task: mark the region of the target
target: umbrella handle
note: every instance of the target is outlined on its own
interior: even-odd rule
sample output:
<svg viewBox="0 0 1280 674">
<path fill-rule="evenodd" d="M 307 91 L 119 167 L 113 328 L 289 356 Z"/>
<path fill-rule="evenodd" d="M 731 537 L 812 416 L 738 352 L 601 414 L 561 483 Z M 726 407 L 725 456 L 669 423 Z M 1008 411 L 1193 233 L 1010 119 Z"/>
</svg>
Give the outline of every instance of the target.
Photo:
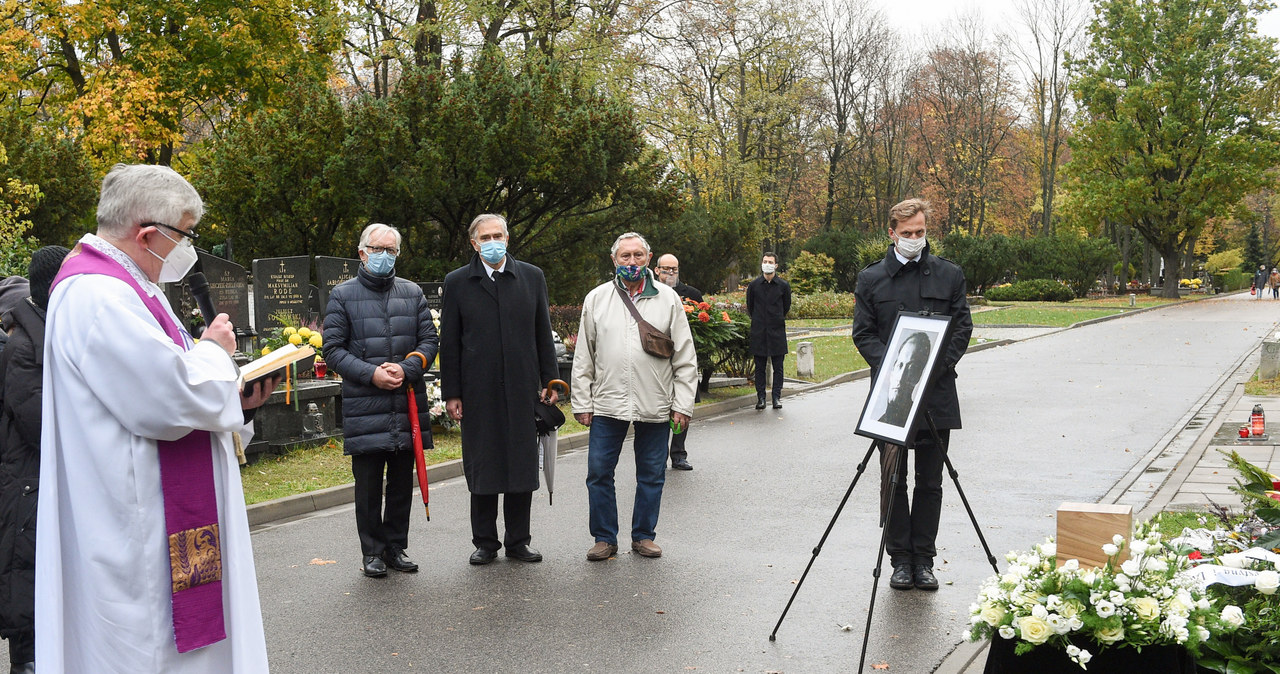
<svg viewBox="0 0 1280 674">
<path fill-rule="evenodd" d="M 562 380 L 554 379 L 547 383 L 546 388 L 540 398 L 545 403 L 547 399 L 547 393 L 555 389 L 559 389 L 558 392 L 562 400 L 569 392 L 569 387 L 567 383 Z"/>
<path fill-rule="evenodd" d="M 416 357 L 420 360 L 422 368 L 425 370 L 428 368 L 428 363 L 425 355 L 420 352 L 415 351 L 410 353 L 406 356 L 406 360 L 411 357 Z"/>
</svg>

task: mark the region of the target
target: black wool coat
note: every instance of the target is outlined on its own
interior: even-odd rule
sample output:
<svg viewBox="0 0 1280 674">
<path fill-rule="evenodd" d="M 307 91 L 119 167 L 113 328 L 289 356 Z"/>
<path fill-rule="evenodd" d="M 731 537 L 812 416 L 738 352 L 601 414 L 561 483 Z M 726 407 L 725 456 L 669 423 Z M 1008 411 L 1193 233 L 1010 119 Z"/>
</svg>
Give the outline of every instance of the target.
<svg viewBox="0 0 1280 674">
<path fill-rule="evenodd" d="M 36 521 L 40 456 L 44 331 L 45 313 L 25 299 L 6 316 L 5 325 L 13 331 L 7 346 L 0 356 L 0 635 L 7 638 L 34 629 L 34 590 Z"/>
<path fill-rule="evenodd" d="M 785 317 L 791 307 L 792 294 L 788 283 L 776 275 L 771 282 L 767 282 L 762 275 L 752 280 L 748 285 L 745 299 L 747 311 L 751 319 L 749 339 L 751 352 L 756 356 L 770 356 L 785 355 L 788 351 L 785 324 Z"/>
<path fill-rule="evenodd" d="M 682 299 L 688 299 L 698 302 L 704 302 L 704 296 L 702 292 L 696 288 L 682 282 L 678 282 L 673 288 Z"/>
<path fill-rule="evenodd" d="M 426 397 L 424 374 L 437 353 L 437 334 L 424 294 L 418 285 L 395 276 L 379 277 L 368 272 L 362 263 L 356 277 L 337 285 L 330 294 L 323 332 L 323 354 L 328 367 L 342 376 L 344 454 L 353 455 L 387 451 L 412 451 L 413 445 L 408 410 L 407 387 L 412 386 L 415 392 L 424 448 L 432 446 L 430 426 L 430 404 Z M 386 362 L 397 363 L 404 371 L 404 385 L 392 392 L 373 386 L 372 378 L 377 366 Z M 407 355 L 415 351 L 425 355 L 426 365 Z"/>
<path fill-rule="evenodd" d="M 535 402 L 547 383 L 559 376 L 549 316 L 548 293 L 542 269 L 507 256 L 504 270 L 491 281 L 479 256 L 474 254 L 470 263 L 449 273 L 444 280 L 444 305 L 441 320 L 441 386 L 443 398 L 462 400 L 462 447 L 464 471 L 470 491 L 475 494 L 519 493 L 538 490 L 538 448 L 534 415 Z"/>
<path fill-rule="evenodd" d="M 945 351 L 934 371 L 935 383 L 922 408 L 931 414 L 939 429 L 961 429 L 961 420 L 956 383 L 956 365 L 966 351 L 972 332 L 972 324 L 963 272 L 955 263 L 930 254 L 928 247 L 920 254 L 917 265 L 908 268 L 899 261 L 891 245 L 885 258 L 870 265 L 858 274 L 855 293 L 855 317 L 851 334 L 857 348 L 873 369 L 873 375 L 879 372 L 899 311 L 917 312 L 924 310 L 952 317 Z M 918 414 L 916 428 L 924 426 L 924 414 Z"/>
</svg>

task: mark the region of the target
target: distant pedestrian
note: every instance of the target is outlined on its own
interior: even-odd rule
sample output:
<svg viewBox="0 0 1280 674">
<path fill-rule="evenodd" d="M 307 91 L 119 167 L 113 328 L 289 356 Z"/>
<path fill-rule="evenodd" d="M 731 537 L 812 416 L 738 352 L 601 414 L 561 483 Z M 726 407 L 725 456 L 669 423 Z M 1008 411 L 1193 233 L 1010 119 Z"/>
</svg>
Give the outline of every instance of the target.
<svg viewBox="0 0 1280 674">
<path fill-rule="evenodd" d="M 1280 298 L 1280 269 L 1272 268 L 1269 278 L 1268 285 L 1272 292 L 1272 298 L 1276 299 Z"/>
<path fill-rule="evenodd" d="M 914 455 L 914 491 L 908 508 L 905 453 L 881 446 L 882 468 L 894 468 L 889 457 L 899 457 L 900 480 L 895 491 L 891 519 L 885 523 L 886 547 L 893 569 L 889 585 L 898 591 L 914 588 L 931 591 L 939 588 L 933 569 L 942 500 L 943 461 L 951 430 L 961 427 L 955 367 L 967 349 L 972 326 L 962 269 L 950 261 L 932 255 L 925 238 L 929 214 L 929 202 L 911 198 L 890 208 L 889 234 L 893 243 L 883 259 L 862 270 L 857 277 L 855 311 L 852 336 L 858 351 L 877 373 L 885 363 L 886 350 L 899 312 L 927 311 L 950 316 L 952 320 L 933 381 L 933 386 L 919 407 L 935 421 L 942 446 L 938 446 L 924 422 L 925 414 L 917 414 L 915 426 L 907 431 L 914 434 L 914 442 L 907 443 Z M 888 365 L 909 370 L 910 360 L 904 360 Z M 892 475 L 896 470 L 882 470 L 882 475 Z"/>
<path fill-rule="evenodd" d="M 788 351 L 785 318 L 790 309 L 792 298 L 790 284 L 777 276 L 777 254 L 766 251 L 761 260 L 761 275 L 750 282 L 746 291 L 746 308 L 751 320 L 749 341 L 755 364 L 755 385 L 757 396 L 756 410 L 762 410 L 765 406 L 765 368 L 772 362 L 773 371 L 772 384 L 772 409 L 780 409 L 784 377 L 783 362 Z"/>
<path fill-rule="evenodd" d="M 696 288 L 682 282 L 679 275 L 679 261 L 674 254 L 666 254 L 658 258 L 655 269 L 658 280 L 673 288 L 682 299 L 700 303 L 704 301 L 703 293 Z M 670 442 L 670 458 L 673 469 L 688 471 L 694 469 L 687 459 L 688 455 L 686 445 L 690 429 L 686 428 L 683 433 L 673 433 Z M 700 389 L 695 394 L 695 403 L 700 399 Z"/>
<path fill-rule="evenodd" d="M 1269 276 L 1264 265 L 1260 265 L 1258 269 L 1254 274 L 1252 283 L 1255 291 L 1255 299 L 1262 299 Z"/>
<path fill-rule="evenodd" d="M 572 408 L 576 421 L 590 428 L 587 478 L 590 530 L 595 542 L 586 555 L 589 561 L 603 561 L 617 552 L 618 522 L 614 475 L 627 429 L 634 427 L 636 489 L 631 530 L 632 550 L 643 557 L 661 557 L 662 550 L 655 541 L 668 453 L 668 435 L 671 427 L 687 428 L 692 415 L 696 384 L 696 357 L 689 325 L 678 295 L 670 287 L 655 282 L 647 266 L 651 255 L 648 243 L 637 233 L 625 233 L 616 238 L 611 253 L 616 277 L 592 290 L 584 300 L 573 367 Z M 648 351 L 661 351 L 652 344 L 646 351 L 633 310 L 647 324 L 673 341 L 669 355 L 653 355 Z"/>
<path fill-rule="evenodd" d="M 424 402 L 426 365 L 435 360 L 438 342 L 433 320 L 420 286 L 395 275 L 395 262 L 401 252 L 401 234 L 393 227 L 375 222 L 362 230 L 358 250 L 361 261 L 356 277 L 337 285 L 330 294 L 323 333 L 325 359 L 331 369 L 342 376 L 344 454 L 351 456 L 354 485 L 355 518 L 362 552 L 362 572 L 369 577 L 386 577 L 388 567 L 403 572 L 416 572 L 419 566 L 406 555 L 413 492 L 414 456 L 407 392 L 411 386 Z M 419 404 L 419 422 L 425 447 L 431 447 L 429 404 Z"/>
<path fill-rule="evenodd" d="M 505 545 L 507 557 L 526 562 L 540 562 L 543 556 L 531 547 L 530 517 L 532 494 L 539 486 L 539 450 L 534 407 L 541 392 L 558 376 L 554 342 L 550 325 L 547 286 L 541 268 L 515 259 L 507 251 L 508 232 L 506 220 L 496 214 L 481 214 L 472 220 L 468 236 L 476 253 L 468 264 L 449 273 L 444 280 L 444 304 L 441 319 L 441 390 L 449 416 L 462 423 L 462 461 L 469 492 L 473 551 L 468 562 L 480 566 L 496 560 L 498 550 Z M 496 523 L 499 495 L 503 495 L 504 538 L 500 541 Z M 549 392 L 550 403 L 556 403 L 557 393 Z"/>
</svg>

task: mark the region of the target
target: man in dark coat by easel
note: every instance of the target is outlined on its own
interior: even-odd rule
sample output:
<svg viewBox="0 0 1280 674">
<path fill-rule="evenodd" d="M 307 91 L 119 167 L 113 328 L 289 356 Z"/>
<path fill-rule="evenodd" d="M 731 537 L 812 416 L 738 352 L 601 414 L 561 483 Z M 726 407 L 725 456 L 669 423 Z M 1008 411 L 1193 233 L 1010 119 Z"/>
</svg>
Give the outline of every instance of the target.
<svg viewBox="0 0 1280 674">
<path fill-rule="evenodd" d="M 550 322 L 547 290 L 543 270 L 507 255 L 507 222 L 499 215 L 483 214 L 472 220 L 468 234 L 476 254 L 469 263 L 445 276 L 444 305 L 441 320 L 441 388 L 449 415 L 462 423 L 462 451 L 464 471 L 471 497 L 471 521 L 475 551 L 468 561 L 477 566 L 495 561 L 498 549 L 505 546 L 508 557 L 527 562 L 540 562 L 543 555 L 529 547 L 532 492 L 538 488 L 538 453 L 534 409 L 538 396 L 558 374 Z M 503 494 L 504 538 L 499 542 L 496 520 L 499 494 Z M 552 390 L 548 396 L 553 405 L 557 394 Z"/>
</svg>

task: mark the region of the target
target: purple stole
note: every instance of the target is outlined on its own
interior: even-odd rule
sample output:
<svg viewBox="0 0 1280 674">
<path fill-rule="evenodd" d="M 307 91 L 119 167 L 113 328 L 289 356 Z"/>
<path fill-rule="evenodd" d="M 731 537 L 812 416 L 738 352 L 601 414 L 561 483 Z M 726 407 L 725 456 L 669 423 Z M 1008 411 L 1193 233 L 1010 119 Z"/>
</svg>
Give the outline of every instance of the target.
<svg viewBox="0 0 1280 674">
<path fill-rule="evenodd" d="M 173 625 L 177 651 L 183 653 L 226 639 L 222 590 L 222 563 L 212 453 L 212 438 L 209 431 L 195 429 L 177 441 L 157 441 L 171 572 Z M 170 339 L 181 348 L 186 348 L 183 331 L 174 322 L 158 297 L 149 297 L 132 275 L 114 260 L 90 246 L 78 244 L 62 265 L 53 286 L 67 278 L 82 274 L 104 275 L 124 281 L 133 289 Z"/>
</svg>

